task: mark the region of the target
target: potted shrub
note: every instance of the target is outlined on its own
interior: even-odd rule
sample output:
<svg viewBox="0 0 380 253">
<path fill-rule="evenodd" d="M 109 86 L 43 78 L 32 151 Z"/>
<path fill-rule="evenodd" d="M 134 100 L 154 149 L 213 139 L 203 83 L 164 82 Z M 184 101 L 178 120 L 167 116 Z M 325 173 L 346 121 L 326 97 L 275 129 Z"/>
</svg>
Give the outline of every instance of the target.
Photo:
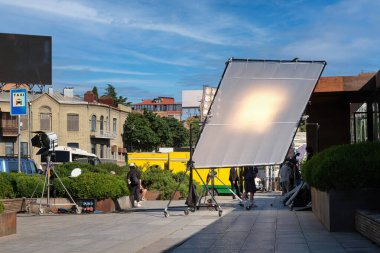
<svg viewBox="0 0 380 253">
<path fill-rule="evenodd" d="M 359 209 L 380 209 L 380 203 L 378 199 L 380 192 L 380 142 L 369 142 L 349 145 L 340 145 L 331 147 L 317 154 L 302 166 L 302 175 L 306 182 L 311 186 L 312 202 L 312 208 L 314 213 L 329 231 L 349 231 L 354 230 L 355 218 L 355 211 Z"/>
</svg>

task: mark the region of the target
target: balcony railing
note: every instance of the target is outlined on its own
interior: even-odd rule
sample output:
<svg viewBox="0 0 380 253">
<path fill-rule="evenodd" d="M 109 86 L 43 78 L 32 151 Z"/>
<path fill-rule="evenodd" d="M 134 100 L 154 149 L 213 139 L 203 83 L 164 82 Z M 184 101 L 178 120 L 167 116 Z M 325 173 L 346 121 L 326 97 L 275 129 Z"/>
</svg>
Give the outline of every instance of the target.
<svg viewBox="0 0 380 253">
<path fill-rule="evenodd" d="M 115 139 L 117 138 L 117 134 L 116 132 L 102 131 L 98 131 L 94 132 L 91 132 L 91 137 L 94 138 L 111 139 Z"/>
<path fill-rule="evenodd" d="M 2 136 L 13 137 L 17 137 L 18 133 L 18 127 L 7 127 L 1 126 L 0 129 L 1 134 L 2 132 Z"/>
</svg>

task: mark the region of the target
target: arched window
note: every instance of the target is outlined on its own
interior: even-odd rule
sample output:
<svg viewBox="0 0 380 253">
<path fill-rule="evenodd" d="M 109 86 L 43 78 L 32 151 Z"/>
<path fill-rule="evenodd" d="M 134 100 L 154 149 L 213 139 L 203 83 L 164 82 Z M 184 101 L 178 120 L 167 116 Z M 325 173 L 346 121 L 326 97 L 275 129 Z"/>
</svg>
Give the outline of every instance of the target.
<svg viewBox="0 0 380 253">
<path fill-rule="evenodd" d="M 100 133 L 103 134 L 104 128 L 104 118 L 103 114 L 100 118 Z"/>
<path fill-rule="evenodd" d="M 96 115 L 92 115 L 91 120 L 91 131 L 95 132 L 96 130 Z"/>
</svg>

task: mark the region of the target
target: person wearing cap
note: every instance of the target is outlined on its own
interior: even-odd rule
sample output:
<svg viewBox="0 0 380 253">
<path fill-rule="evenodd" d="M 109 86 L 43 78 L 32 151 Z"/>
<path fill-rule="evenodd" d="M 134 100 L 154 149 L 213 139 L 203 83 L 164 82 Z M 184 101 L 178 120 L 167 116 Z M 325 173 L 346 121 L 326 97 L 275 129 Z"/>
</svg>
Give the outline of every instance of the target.
<svg viewBox="0 0 380 253">
<path fill-rule="evenodd" d="M 141 207 L 140 200 L 141 179 L 141 176 L 136 167 L 134 163 L 130 163 L 129 166 L 130 170 L 127 174 L 127 178 L 128 184 L 131 190 L 133 199 L 132 198 L 133 207 Z"/>
</svg>

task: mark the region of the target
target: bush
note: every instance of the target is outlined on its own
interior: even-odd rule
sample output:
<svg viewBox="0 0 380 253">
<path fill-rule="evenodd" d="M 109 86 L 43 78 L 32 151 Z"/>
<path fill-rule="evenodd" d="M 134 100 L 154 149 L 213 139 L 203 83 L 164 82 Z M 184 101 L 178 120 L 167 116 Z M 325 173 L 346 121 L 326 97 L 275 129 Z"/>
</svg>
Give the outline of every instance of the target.
<svg viewBox="0 0 380 253">
<path fill-rule="evenodd" d="M 5 211 L 5 207 L 3 203 L 4 202 L 0 202 L 0 214 L 1 214 Z"/>
<path fill-rule="evenodd" d="M 127 169 L 126 166 L 120 166 L 116 164 L 112 163 L 104 163 L 96 165 L 95 170 L 96 172 L 98 169 L 100 173 L 100 171 L 104 171 L 107 173 L 111 173 L 109 172 L 114 171 L 116 174 L 117 175 L 125 177 L 127 173 Z"/>
<path fill-rule="evenodd" d="M 312 186 L 323 191 L 327 191 L 331 189 L 342 190 L 346 190 L 366 188 L 380 188 L 380 142 L 368 142 L 356 144 L 333 146 L 313 156 L 313 158 L 305 163 L 302 167 L 302 174 L 306 182 L 307 182 Z"/>
<path fill-rule="evenodd" d="M 42 192 L 44 176 L 42 179 L 40 175 L 31 175 L 19 174 L 15 177 L 16 189 L 16 197 L 24 197 L 31 198 L 34 191 L 35 189 L 36 191 L 34 197 L 38 197 Z"/>
<path fill-rule="evenodd" d="M 184 199 L 188 196 L 189 186 L 189 177 L 188 173 L 184 178 L 184 172 L 173 173 L 173 172 L 167 169 L 163 169 L 156 167 L 151 167 L 145 171 L 142 175 L 142 183 L 148 190 L 153 191 L 161 191 L 161 199 L 170 199 L 177 187 L 179 182 L 183 179 L 183 180 L 178 189 Z M 195 186 L 197 190 L 198 196 L 203 189 L 198 183 L 194 181 Z"/>
<path fill-rule="evenodd" d="M 0 173 L 0 199 L 7 198 L 13 198 L 15 197 L 15 193 L 12 182 L 13 177 L 13 173 Z"/>
<path fill-rule="evenodd" d="M 155 168 L 151 167 L 153 168 L 147 169 L 144 173 L 143 172 L 141 177 L 143 185 L 150 191 L 160 191 L 161 193 L 161 199 L 170 199 L 171 195 L 174 191 L 176 187 L 177 184 L 173 177 L 171 171 L 167 170 L 163 170 L 159 168 Z"/>
<path fill-rule="evenodd" d="M 82 171 L 82 173 L 87 172 L 93 171 L 95 168 L 96 167 L 90 164 L 77 162 L 69 162 L 71 163 L 67 163 L 55 165 L 55 171 L 58 175 L 60 177 L 67 177 L 71 175 L 72 170 L 73 170 L 76 168 L 80 168 Z"/>
<path fill-rule="evenodd" d="M 130 194 L 127 184 L 123 177 L 113 175 L 109 174 L 89 172 L 86 172 L 75 178 L 61 178 L 63 183 L 73 198 L 94 198 L 98 200 L 108 198 L 116 198 Z M 54 188 L 58 196 L 64 197 L 68 197 L 67 193 L 66 193 L 58 179 L 55 179 L 53 182 Z"/>
</svg>

